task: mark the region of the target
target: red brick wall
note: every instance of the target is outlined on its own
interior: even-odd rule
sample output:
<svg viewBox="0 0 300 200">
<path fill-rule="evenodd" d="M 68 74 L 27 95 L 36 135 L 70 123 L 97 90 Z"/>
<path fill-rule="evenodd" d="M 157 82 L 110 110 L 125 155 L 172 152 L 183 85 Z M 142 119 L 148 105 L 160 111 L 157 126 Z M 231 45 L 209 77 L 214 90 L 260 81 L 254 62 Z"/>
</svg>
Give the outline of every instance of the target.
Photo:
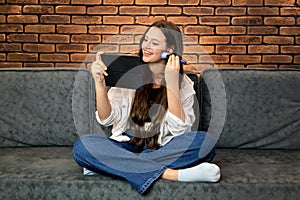
<svg viewBox="0 0 300 200">
<path fill-rule="evenodd" d="M 208 67 L 212 66 L 227 67 L 283 68 L 287 67 L 300 68 L 300 7 L 300 0 L 0 0 L 0 67 L 86 67 L 94 58 L 94 52 L 99 49 L 99 43 L 105 51 L 116 52 L 135 52 L 141 34 L 145 30 L 145 26 L 159 19 L 167 19 L 176 23 L 186 36 L 185 43 L 185 59 L 197 67 Z M 132 33 L 132 29 L 138 32 Z"/>
</svg>

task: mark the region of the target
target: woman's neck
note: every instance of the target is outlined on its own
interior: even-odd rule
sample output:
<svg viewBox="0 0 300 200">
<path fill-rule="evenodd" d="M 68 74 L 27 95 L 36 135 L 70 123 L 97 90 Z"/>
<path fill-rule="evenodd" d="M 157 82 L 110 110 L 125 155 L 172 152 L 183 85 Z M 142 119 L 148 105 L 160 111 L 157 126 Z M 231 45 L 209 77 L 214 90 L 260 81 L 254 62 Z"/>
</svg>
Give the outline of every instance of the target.
<svg viewBox="0 0 300 200">
<path fill-rule="evenodd" d="M 150 66 L 150 70 L 152 74 L 153 84 L 152 88 L 160 88 L 162 84 L 164 79 L 164 75 L 165 65 L 164 65 L 160 63 L 151 63 L 149 64 Z"/>
</svg>

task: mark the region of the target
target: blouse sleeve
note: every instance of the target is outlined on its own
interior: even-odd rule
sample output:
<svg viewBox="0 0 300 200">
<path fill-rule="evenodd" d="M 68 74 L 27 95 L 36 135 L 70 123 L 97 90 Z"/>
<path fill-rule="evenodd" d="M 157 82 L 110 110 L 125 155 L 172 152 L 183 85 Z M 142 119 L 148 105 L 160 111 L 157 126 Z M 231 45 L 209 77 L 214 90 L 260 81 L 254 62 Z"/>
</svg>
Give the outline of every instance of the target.
<svg viewBox="0 0 300 200">
<path fill-rule="evenodd" d="M 106 126 L 110 126 L 114 124 L 115 122 L 120 121 L 122 112 L 122 105 L 124 104 L 124 100 L 126 100 L 127 99 L 123 97 L 123 94 L 120 88 L 111 88 L 108 92 L 108 97 L 111 104 L 112 111 L 111 112 L 108 118 L 101 120 L 100 119 L 98 115 L 98 111 L 96 111 L 96 118 L 98 122 L 102 125 Z"/>
</svg>

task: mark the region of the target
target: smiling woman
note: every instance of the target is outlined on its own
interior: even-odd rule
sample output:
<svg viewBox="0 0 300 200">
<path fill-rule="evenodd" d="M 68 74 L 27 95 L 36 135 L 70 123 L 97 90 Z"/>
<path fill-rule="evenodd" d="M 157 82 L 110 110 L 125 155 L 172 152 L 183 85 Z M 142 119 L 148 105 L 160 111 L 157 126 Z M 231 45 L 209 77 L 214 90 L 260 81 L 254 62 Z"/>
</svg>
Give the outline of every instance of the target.
<svg viewBox="0 0 300 200">
<path fill-rule="evenodd" d="M 136 90 L 114 87 L 107 91 L 104 77 L 110 75 L 106 72 L 107 68 L 101 59 L 101 53 L 97 54 L 96 60 L 92 66 L 92 72 L 95 79 L 97 108 L 96 117 L 99 123 L 106 126 L 113 126 L 110 139 L 103 135 L 87 134 L 80 137 L 76 142 L 73 149 L 73 155 L 76 162 L 85 169 L 97 173 L 104 172 L 124 178 L 140 193 L 144 193 L 157 179 L 162 178 L 177 181 L 194 181 L 217 182 L 220 178 L 220 170 L 217 165 L 209 163 L 215 155 L 215 140 L 209 133 L 192 131 L 192 127 L 195 120 L 195 114 L 193 108 L 195 92 L 193 88 L 193 83 L 183 72 L 183 67 L 180 61 L 182 53 L 182 41 L 181 32 L 175 24 L 167 21 L 157 21 L 148 28 L 141 39 L 139 55 L 142 63 L 146 66 L 144 72 L 146 80 L 144 85 Z M 162 52 L 167 52 L 172 55 L 166 60 L 160 57 Z"/>
</svg>

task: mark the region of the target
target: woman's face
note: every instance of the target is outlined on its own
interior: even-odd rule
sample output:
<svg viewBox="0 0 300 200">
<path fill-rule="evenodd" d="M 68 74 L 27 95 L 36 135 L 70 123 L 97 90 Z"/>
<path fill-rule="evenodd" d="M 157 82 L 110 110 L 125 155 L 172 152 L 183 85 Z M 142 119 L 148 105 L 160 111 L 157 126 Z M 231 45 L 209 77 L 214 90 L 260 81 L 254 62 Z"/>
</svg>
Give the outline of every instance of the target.
<svg viewBox="0 0 300 200">
<path fill-rule="evenodd" d="M 145 35 L 145 39 L 142 42 L 142 46 L 141 46 L 143 54 L 143 61 L 147 63 L 164 63 L 165 61 L 160 58 L 161 53 L 164 51 L 166 51 L 167 47 L 166 38 L 160 29 L 156 27 L 151 27 Z"/>
</svg>

